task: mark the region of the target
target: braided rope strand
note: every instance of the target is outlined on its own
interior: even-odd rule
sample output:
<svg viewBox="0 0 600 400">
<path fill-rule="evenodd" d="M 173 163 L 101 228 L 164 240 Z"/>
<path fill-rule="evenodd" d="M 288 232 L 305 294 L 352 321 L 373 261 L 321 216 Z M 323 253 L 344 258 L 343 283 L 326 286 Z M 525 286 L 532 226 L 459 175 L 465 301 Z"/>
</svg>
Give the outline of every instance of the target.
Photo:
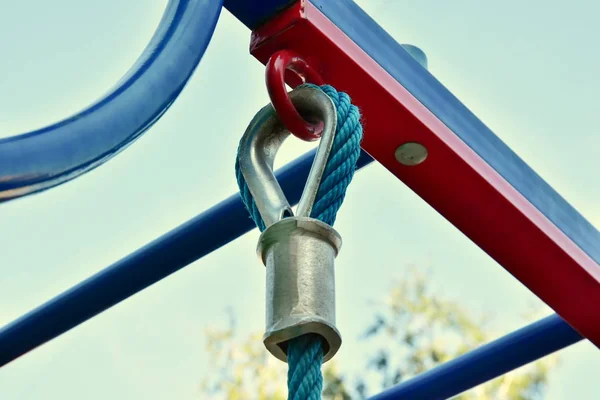
<svg viewBox="0 0 600 400">
<path fill-rule="evenodd" d="M 311 217 L 322 221 L 332 226 L 345 197 L 347 188 L 353 177 L 360 154 L 360 143 L 362 139 L 362 126 L 360 122 L 360 113 L 357 107 L 351 104 L 351 98 L 345 93 L 339 92 L 331 86 L 325 85 L 320 87 L 310 84 L 300 86 L 320 89 L 330 97 L 335 106 L 337 114 L 336 131 L 332 147 L 322 177 L 311 213 Z M 287 350 L 288 366 L 288 400 L 320 400 L 324 380 L 321 373 L 321 366 L 323 362 L 323 352 L 321 338 L 317 335 L 312 334 L 298 337 L 289 341 Z M 239 166 L 239 162 L 236 157 L 235 171 L 241 197 L 247 210 L 261 232 L 266 229 L 265 224 L 260 214 Z"/>
<path fill-rule="evenodd" d="M 323 353 L 320 336 L 313 334 L 298 337 L 289 342 L 287 354 L 289 367 L 288 374 L 288 400 L 320 400 L 323 386 L 323 381 L 321 371 L 321 367 L 323 360 Z"/>
<path fill-rule="evenodd" d="M 236 178 L 240 192 L 241 197 L 246 209 L 260 231 L 263 232 L 266 228 L 265 224 L 262 218 L 258 209 L 243 175 L 240 168 L 239 164 L 239 160 L 236 156 L 235 168 Z"/>
</svg>

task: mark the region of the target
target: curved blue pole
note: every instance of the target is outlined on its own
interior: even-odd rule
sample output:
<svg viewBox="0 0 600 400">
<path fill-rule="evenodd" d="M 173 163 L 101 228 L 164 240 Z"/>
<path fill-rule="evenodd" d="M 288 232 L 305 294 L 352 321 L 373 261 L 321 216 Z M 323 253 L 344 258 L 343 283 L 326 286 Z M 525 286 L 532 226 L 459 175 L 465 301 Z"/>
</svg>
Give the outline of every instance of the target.
<svg viewBox="0 0 600 400">
<path fill-rule="evenodd" d="M 0 140 L 0 202 L 38 192 L 66 182 L 102 164 L 137 138 L 156 122 L 175 100 L 194 71 L 206 49 L 214 31 L 224 0 L 170 0 L 157 30 L 143 53 L 135 64 L 110 93 L 86 109 L 71 117 L 42 129 Z"/>
</svg>

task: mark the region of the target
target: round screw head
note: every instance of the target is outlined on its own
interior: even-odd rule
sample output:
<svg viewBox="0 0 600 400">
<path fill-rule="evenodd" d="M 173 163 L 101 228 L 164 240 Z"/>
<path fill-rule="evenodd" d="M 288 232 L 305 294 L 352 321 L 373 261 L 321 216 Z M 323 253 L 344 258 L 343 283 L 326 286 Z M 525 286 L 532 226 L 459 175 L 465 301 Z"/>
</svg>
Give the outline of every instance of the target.
<svg viewBox="0 0 600 400">
<path fill-rule="evenodd" d="M 423 162 L 428 156 L 428 152 L 426 148 L 422 145 L 418 143 L 414 142 L 407 142 L 398 147 L 395 152 L 395 157 L 397 161 L 404 165 L 408 166 L 412 166 L 417 165 Z"/>
</svg>

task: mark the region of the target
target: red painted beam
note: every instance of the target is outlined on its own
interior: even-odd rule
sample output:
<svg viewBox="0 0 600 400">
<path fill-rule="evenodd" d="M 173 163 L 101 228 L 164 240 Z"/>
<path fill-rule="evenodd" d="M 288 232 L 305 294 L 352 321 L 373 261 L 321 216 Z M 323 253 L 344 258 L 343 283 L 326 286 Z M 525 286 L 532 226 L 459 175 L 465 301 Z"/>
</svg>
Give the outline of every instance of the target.
<svg viewBox="0 0 600 400">
<path fill-rule="evenodd" d="M 596 310 L 600 300 L 600 266 L 471 148 L 311 3 L 302 1 L 298 3 L 253 33 L 251 45 L 251 53 L 264 64 L 274 52 L 283 49 L 290 49 L 302 56 L 321 73 L 326 82 L 349 94 L 362 111 L 364 127 L 363 149 L 401 180 L 545 302 L 580 333 L 596 345 L 600 346 L 600 313 Z M 395 159 L 395 150 L 406 142 L 418 142 L 428 149 L 428 158 L 417 166 L 404 166 Z"/>
</svg>

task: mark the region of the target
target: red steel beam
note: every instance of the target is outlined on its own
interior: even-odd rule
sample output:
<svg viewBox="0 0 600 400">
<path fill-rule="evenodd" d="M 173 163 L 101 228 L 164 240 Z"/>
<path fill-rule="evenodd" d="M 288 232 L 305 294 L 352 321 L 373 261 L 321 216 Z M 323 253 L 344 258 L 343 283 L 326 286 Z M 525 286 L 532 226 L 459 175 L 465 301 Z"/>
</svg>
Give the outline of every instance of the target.
<svg viewBox="0 0 600 400">
<path fill-rule="evenodd" d="M 303 57 L 320 72 L 326 82 L 349 94 L 363 114 L 364 134 L 363 149 L 409 187 L 552 308 L 581 334 L 593 342 L 596 346 L 600 345 L 600 313 L 596 312 L 600 300 L 600 269 L 597 263 L 523 195 L 480 156 L 314 5 L 302 0 L 252 33 L 251 53 L 264 64 L 275 51 L 288 48 Z M 396 149 L 406 142 L 418 142 L 427 148 L 428 158 L 417 166 L 406 166 L 399 163 L 395 156 Z"/>
</svg>

